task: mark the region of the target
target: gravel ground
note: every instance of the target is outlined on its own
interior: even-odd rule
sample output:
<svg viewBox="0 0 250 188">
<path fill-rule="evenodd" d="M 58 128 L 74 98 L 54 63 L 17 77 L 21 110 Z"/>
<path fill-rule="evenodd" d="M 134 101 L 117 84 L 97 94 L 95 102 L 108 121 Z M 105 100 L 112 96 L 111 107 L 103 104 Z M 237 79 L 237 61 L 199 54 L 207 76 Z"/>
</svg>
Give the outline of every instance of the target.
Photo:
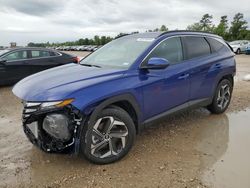
<svg viewBox="0 0 250 188">
<path fill-rule="evenodd" d="M 235 79 L 235 85 L 232 100 L 229 108 L 225 114 L 219 115 L 211 115 L 207 110 L 202 108 L 186 112 L 170 117 L 146 130 L 138 136 L 135 145 L 130 153 L 123 159 L 116 163 L 108 165 L 94 165 L 83 159 L 76 156 L 49 154 L 42 152 L 31 144 L 24 135 L 21 125 L 21 118 L 22 106 L 20 102 L 11 92 L 11 87 L 0 87 L 0 187 L 179 187 L 215 187 L 219 188 L 226 187 L 233 187 L 250 188 L 250 182 L 249 178 L 250 170 L 250 165 L 249 161 L 250 153 L 249 147 L 250 141 L 250 128 L 249 124 L 250 118 L 250 81 L 243 81 L 244 77 L 250 73 L 250 56 L 242 55 L 236 56 L 237 62 L 237 75 Z M 77 55 L 83 57 L 86 53 L 77 52 Z"/>
</svg>

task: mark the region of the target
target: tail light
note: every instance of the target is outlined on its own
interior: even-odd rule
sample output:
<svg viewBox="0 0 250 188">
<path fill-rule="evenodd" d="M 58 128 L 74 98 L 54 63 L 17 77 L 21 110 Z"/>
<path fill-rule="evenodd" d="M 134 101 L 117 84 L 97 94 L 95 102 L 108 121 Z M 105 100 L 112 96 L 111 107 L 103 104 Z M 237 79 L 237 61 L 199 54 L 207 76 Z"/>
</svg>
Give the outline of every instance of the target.
<svg viewBox="0 0 250 188">
<path fill-rule="evenodd" d="M 73 57 L 73 62 L 75 63 L 79 63 L 80 62 L 80 58 L 76 56 L 77 57 Z"/>
</svg>

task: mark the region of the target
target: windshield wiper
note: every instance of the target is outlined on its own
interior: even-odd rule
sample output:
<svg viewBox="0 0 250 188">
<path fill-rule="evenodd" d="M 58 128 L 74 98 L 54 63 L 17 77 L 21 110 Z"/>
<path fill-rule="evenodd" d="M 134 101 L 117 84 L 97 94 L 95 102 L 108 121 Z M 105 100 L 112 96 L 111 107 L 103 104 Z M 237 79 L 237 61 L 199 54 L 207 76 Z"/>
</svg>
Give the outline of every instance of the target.
<svg viewBox="0 0 250 188">
<path fill-rule="evenodd" d="M 86 64 L 82 63 L 84 64 L 79 64 L 85 66 L 92 67 L 103 68 L 101 66 L 92 64 Z"/>
</svg>

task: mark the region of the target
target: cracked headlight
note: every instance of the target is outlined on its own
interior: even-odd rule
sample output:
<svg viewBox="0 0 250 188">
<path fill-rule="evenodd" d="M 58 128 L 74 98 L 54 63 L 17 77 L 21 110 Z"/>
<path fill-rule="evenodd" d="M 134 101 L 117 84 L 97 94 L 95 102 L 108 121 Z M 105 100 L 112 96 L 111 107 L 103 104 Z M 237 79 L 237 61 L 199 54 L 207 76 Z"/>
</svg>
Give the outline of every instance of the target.
<svg viewBox="0 0 250 188">
<path fill-rule="evenodd" d="M 67 141 L 71 138 L 71 133 L 69 129 L 69 121 L 68 117 L 62 114 L 50 114 L 45 117 L 43 123 L 43 128 L 47 133 L 55 138 L 60 140 Z"/>
</svg>

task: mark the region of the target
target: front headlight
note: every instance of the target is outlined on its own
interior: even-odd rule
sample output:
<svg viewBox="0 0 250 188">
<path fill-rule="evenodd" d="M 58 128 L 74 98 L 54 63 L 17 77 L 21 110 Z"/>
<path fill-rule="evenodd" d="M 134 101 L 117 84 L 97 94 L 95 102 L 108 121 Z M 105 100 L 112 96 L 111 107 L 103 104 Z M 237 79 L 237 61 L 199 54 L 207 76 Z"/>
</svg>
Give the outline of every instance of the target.
<svg viewBox="0 0 250 188">
<path fill-rule="evenodd" d="M 59 107 L 63 107 L 67 105 L 72 103 L 75 100 L 73 99 L 67 99 L 65 100 L 60 101 L 46 102 L 28 102 L 24 101 L 22 102 L 25 108 L 26 109 L 30 109 L 31 111 L 35 111 L 39 109 L 43 109 Z"/>
<path fill-rule="evenodd" d="M 46 109 L 58 107 L 63 107 L 70 104 L 75 100 L 73 99 L 68 99 L 61 101 L 45 102 L 41 103 L 40 108 L 41 109 Z"/>
</svg>

